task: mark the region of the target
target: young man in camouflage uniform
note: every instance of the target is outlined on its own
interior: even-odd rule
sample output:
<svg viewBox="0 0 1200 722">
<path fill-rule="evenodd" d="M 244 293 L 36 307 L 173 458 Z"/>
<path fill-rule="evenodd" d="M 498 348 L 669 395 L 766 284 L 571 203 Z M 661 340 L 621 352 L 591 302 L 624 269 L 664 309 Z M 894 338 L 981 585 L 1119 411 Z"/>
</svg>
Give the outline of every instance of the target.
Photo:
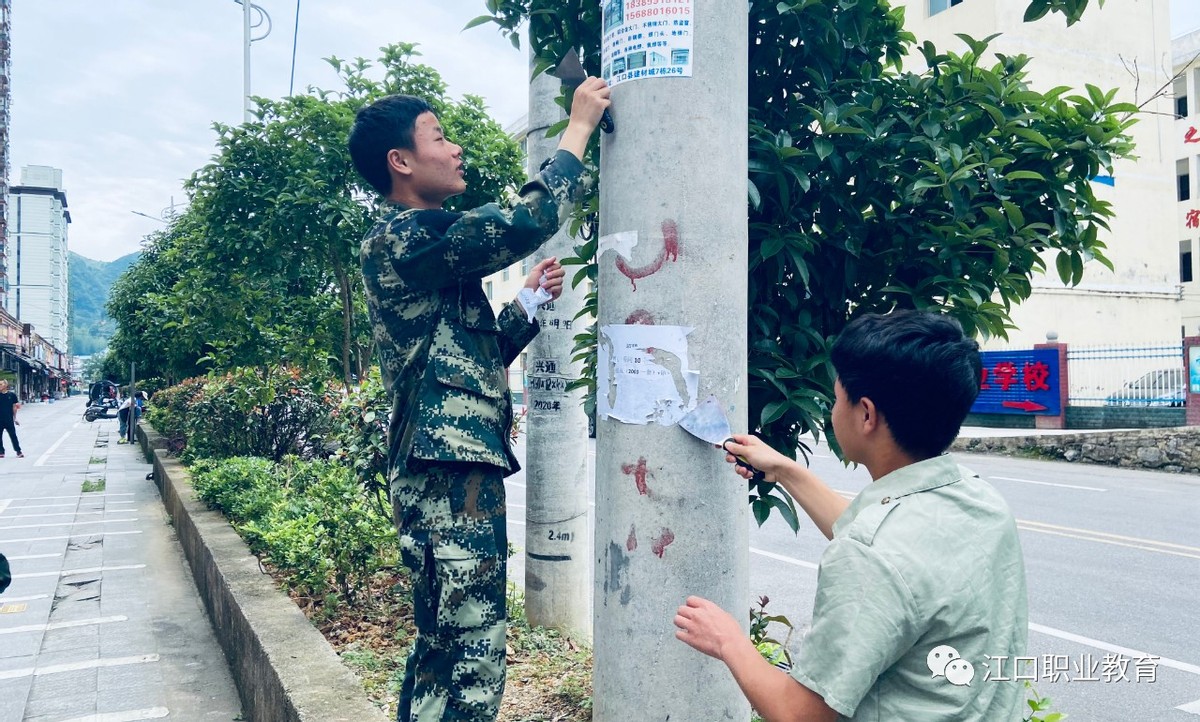
<svg viewBox="0 0 1200 722">
<path fill-rule="evenodd" d="M 571 117 L 558 150 L 510 206 L 489 204 L 463 214 L 441 210 L 443 201 L 464 191 L 462 148 L 447 140 L 429 104 L 417 98 L 395 94 L 359 111 L 348 142 L 356 169 L 385 198 L 379 219 L 362 241 L 360 257 L 385 386 L 393 399 L 389 430 L 389 476 L 394 514 L 405 564 L 412 572 L 414 619 L 419 632 L 409 656 L 398 708 L 399 721 L 495 720 L 505 681 L 505 598 L 507 542 L 503 477 L 519 469 L 507 441 L 512 413 L 506 368 L 539 331 L 533 319 L 536 306 L 561 294 L 564 272 L 552 257 L 534 266 L 519 297 L 494 316 L 480 279 L 531 254 L 557 231 L 580 196 L 585 147 L 609 101 L 609 89 L 601 78 L 588 78 L 575 92 Z"/>
</svg>

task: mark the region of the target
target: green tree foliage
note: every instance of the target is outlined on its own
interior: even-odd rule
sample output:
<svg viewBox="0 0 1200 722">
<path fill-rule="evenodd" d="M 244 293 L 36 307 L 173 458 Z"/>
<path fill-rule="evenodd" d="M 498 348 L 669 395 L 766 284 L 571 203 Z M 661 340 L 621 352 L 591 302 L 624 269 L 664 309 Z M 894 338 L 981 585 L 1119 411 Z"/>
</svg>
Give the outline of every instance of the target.
<svg viewBox="0 0 1200 722">
<path fill-rule="evenodd" d="M 279 100 L 257 98 L 255 120 L 237 127 L 216 124 L 217 142 L 212 162 L 197 171 L 186 185 L 190 207 L 163 231 L 147 238 L 142 257 L 114 288 L 107 308 L 119 326 L 112 345 L 121 360 L 137 360 L 149 374 L 177 379 L 208 370 L 271 366 L 283 362 L 317 373 L 337 369 L 347 385 L 363 377 L 373 351 L 358 261 L 359 242 L 375 214 L 374 194 L 353 170 L 345 141 L 357 110 L 381 96 L 402 91 L 427 98 L 436 109 L 450 137 L 464 146 L 470 192 L 454 200 L 457 207 L 469 207 L 494 199 L 523 176 L 520 149 L 487 114 L 481 98 L 469 96 L 459 102 L 446 96 L 446 87 L 435 69 L 414 62 L 416 45 L 402 44 L 381 49 L 382 81 L 368 77 L 374 66 L 362 58 L 351 62 L 329 59 L 347 88 L 338 92 L 320 90 Z"/>
<path fill-rule="evenodd" d="M 779 449 L 796 450 L 799 435 L 824 429 L 832 398 L 833 373 L 827 357 L 834 338 L 854 315 L 900 308 L 940 308 L 958 318 L 970 334 L 1005 336 L 1012 306 L 1029 297 L 1032 277 L 1051 259 L 1064 283 L 1078 284 L 1088 260 L 1109 266 L 1097 234 L 1113 211 L 1093 194 L 1089 179 L 1133 150 L 1126 132 L 1135 106 L 1113 102 L 1115 93 L 1089 86 L 1079 94 L 1065 87 L 1038 93 L 1026 83 L 1027 57 L 997 56 L 997 62 L 985 61 L 987 42 L 963 37 L 970 50 L 962 54 L 941 53 L 928 43 L 919 48 L 929 69 L 921 73 L 901 71 L 900 62 L 915 45 L 903 27 L 903 9 L 892 9 L 885 1 L 753 0 L 749 3 L 750 426 Z M 508 34 L 527 19 L 535 53 L 547 67 L 569 46 L 581 47 L 593 74 L 598 66 L 599 3 L 522 0 L 487 0 L 489 13 L 472 24 L 494 21 Z M 1073 24 L 1087 7 L 1087 0 L 1033 1 L 1029 20 L 1056 11 Z M 579 247 L 585 260 L 595 246 Z"/>
</svg>

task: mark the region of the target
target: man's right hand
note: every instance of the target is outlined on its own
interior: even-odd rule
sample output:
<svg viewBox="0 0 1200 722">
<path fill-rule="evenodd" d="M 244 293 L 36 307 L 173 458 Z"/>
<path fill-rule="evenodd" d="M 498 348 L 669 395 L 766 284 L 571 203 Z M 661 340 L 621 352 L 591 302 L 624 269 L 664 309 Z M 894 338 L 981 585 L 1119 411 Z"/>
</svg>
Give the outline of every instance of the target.
<svg viewBox="0 0 1200 722">
<path fill-rule="evenodd" d="M 599 123 L 603 113 L 611 104 L 611 89 L 602 78 L 589 76 L 575 89 L 569 123 L 559 143 L 559 149 L 569 151 L 582 161 L 588 141 Z"/>
<path fill-rule="evenodd" d="M 751 435 L 734 434 L 723 447 L 726 452 L 726 462 L 736 464 L 738 457 L 762 472 L 766 481 L 777 482 L 781 480 L 781 471 L 795 462 L 774 449 L 759 438 Z M 750 479 L 754 472 L 742 466 L 735 466 L 733 470 L 744 478 Z"/>
</svg>

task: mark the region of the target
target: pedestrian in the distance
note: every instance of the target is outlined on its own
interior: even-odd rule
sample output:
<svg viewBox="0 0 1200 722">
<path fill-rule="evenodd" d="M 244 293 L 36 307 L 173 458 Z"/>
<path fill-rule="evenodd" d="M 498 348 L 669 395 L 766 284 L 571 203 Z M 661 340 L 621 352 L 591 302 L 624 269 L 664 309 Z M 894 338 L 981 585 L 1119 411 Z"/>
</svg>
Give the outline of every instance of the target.
<svg viewBox="0 0 1200 722">
<path fill-rule="evenodd" d="M 4 458 L 5 452 L 3 438 L 4 432 L 8 433 L 12 446 L 18 458 L 24 457 L 16 432 L 15 426 L 19 425 L 16 412 L 21 406 L 18 396 L 13 392 L 9 390 L 9 385 L 7 380 L 0 379 L 0 458 Z"/>
</svg>

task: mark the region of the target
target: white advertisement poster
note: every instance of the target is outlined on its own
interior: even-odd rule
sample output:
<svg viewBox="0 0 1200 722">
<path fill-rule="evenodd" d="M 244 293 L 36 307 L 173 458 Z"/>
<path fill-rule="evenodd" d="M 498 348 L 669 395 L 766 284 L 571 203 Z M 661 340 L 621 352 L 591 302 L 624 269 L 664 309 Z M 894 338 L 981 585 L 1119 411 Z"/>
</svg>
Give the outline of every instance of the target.
<svg viewBox="0 0 1200 722">
<path fill-rule="evenodd" d="M 693 13 L 694 0 L 601 0 L 603 14 L 602 47 L 602 75 L 611 87 L 630 80 L 664 77 L 692 77 Z"/>
<path fill-rule="evenodd" d="M 653 423 L 668 426 L 677 423 L 688 411 L 695 408 L 699 374 L 689 363 L 687 336 L 693 329 L 689 327 L 644 325 L 609 325 L 600 328 L 597 373 L 597 397 L 598 411 L 601 418 L 609 417 L 624 423 L 643 425 Z"/>
</svg>

